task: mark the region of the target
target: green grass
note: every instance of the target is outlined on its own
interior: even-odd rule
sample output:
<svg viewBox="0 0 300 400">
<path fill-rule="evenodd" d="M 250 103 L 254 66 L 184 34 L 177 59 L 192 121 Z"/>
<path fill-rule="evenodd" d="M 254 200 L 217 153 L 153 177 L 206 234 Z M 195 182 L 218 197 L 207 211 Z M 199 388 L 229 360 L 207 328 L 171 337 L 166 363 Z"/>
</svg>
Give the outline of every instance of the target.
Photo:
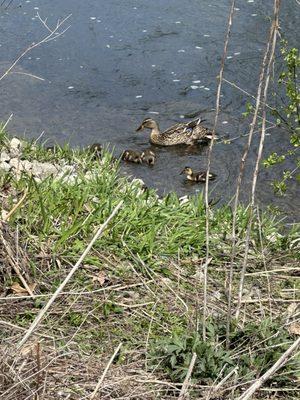
<svg viewBox="0 0 300 400">
<path fill-rule="evenodd" d="M 138 359 L 140 363 L 148 359 L 159 379 L 183 380 L 191 358 L 191 350 L 195 345 L 200 359 L 194 377 L 207 384 L 215 380 L 225 363 L 229 364 L 222 373 L 228 372 L 231 365 L 236 365 L 236 349 L 226 350 L 224 346 L 224 328 L 226 320 L 226 276 L 231 254 L 232 209 L 229 205 L 212 207 L 209 215 L 211 263 L 208 270 L 209 281 L 208 302 L 211 313 L 218 313 L 218 318 L 210 320 L 210 330 L 214 332 L 208 342 L 203 344 L 196 328 L 197 322 L 201 322 L 203 294 L 203 284 L 199 276 L 206 252 L 205 223 L 205 207 L 201 195 L 193 196 L 183 204 L 175 193 L 160 199 L 153 189 L 144 190 L 140 182 L 128 180 L 120 175 L 118 161 L 114 161 L 110 152 L 106 149 L 102 161 L 94 160 L 88 151 L 72 149 L 66 146 L 53 153 L 33 143 L 25 143 L 23 157 L 30 160 L 48 161 L 61 165 L 76 165 L 76 176 L 71 183 L 64 178 L 59 180 L 51 177 L 38 181 L 24 173 L 18 181 L 11 173 L 0 172 L 0 186 L 4 195 L 0 210 L 10 211 L 26 189 L 26 199 L 10 218 L 9 228 L 13 233 L 18 230 L 19 244 L 26 254 L 27 276 L 38 285 L 35 294 L 53 293 L 89 243 L 96 231 L 107 218 L 120 200 L 124 201 L 123 206 L 85 259 L 83 264 L 65 290 L 78 293 L 82 291 L 92 293 L 86 296 L 72 294 L 58 299 L 53 310 L 44 321 L 43 329 L 55 337 L 62 348 L 69 338 L 74 335 L 73 341 L 84 354 L 107 356 L 120 341 L 125 344 L 117 363 L 124 364 Z M 274 297 L 282 297 L 282 289 L 299 287 L 297 276 L 290 272 L 288 267 L 294 267 L 299 259 L 298 245 L 299 227 L 295 226 L 287 233 L 275 214 L 265 211 L 254 215 L 252 228 L 247 272 L 259 274 L 247 277 L 244 289 L 249 293 L 258 286 L 262 297 L 269 297 L 269 284 Z M 286 307 L 285 303 L 273 304 L 272 315 L 274 326 L 269 323 L 270 312 L 268 302 L 260 304 L 259 300 L 244 307 L 243 320 L 232 326 L 231 341 L 238 348 L 247 342 L 240 364 L 239 380 L 249 379 L 263 372 L 285 348 L 277 347 L 273 350 L 274 341 L 267 342 L 266 347 L 256 355 L 256 344 L 272 335 L 275 328 L 279 333 L 276 339 L 291 343 L 293 338 L 284 327 Z M 238 208 L 237 223 L 237 253 L 234 263 L 233 295 L 236 299 L 249 217 L 248 208 L 242 205 Z M 29 304 L 25 302 L 16 304 L 7 315 L 8 321 L 27 327 L 48 299 L 41 297 Z M 263 273 L 265 264 L 272 269 L 287 267 L 287 273 L 282 272 L 269 282 Z M 14 281 L 18 281 L 17 276 L 5 269 L 3 284 L 9 288 Z M 292 362 L 287 376 L 282 384 L 286 386 L 296 367 Z M 0 146 L 4 148 L 9 138 L 2 132 L 0 138 Z M 102 286 L 94 279 L 101 272 L 106 281 Z M 115 286 L 126 288 L 119 291 L 110 288 Z M 92 292 L 108 287 L 107 291 Z M 133 356 L 137 351 L 141 352 L 139 356 Z"/>
</svg>

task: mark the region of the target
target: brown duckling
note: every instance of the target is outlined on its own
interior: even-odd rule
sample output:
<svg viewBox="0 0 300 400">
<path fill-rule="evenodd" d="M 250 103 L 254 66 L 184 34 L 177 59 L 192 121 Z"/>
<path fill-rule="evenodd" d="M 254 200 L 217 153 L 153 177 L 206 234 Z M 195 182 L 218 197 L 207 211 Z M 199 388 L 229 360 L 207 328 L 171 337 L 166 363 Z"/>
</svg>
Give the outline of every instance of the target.
<svg viewBox="0 0 300 400">
<path fill-rule="evenodd" d="M 89 153 L 94 155 L 93 159 L 100 159 L 102 155 L 102 145 L 99 143 L 93 143 L 88 147 L 88 151 L 91 152 Z"/>
<path fill-rule="evenodd" d="M 122 160 L 131 162 L 136 163 L 142 163 L 142 160 L 141 155 L 139 152 L 132 150 L 124 150 L 124 151 L 121 156 L 121 158 Z"/>
<path fill-rule="evenodd" d="M 148 164 L 149 165 L 154 165 L 154 164 L 156 160 L 156 155 L 151 149 L 147 149 L 142 152 L 141 157 L 142 161 Z"/>
<path fill-rule="evenodd" d="M 206 180 L 206 171 L 197 172 L 193 172 L 192 168 L 187 166 L 183 170 L 180 174 L 183 174 L 183 172 L 186 176 L 187 180 L 195 182 L 205 182 Z M 213 180 L 217 177 L 216 176 L 215 174 L 210 172 L 209 175 L 209 180 Z"/>
</svg>

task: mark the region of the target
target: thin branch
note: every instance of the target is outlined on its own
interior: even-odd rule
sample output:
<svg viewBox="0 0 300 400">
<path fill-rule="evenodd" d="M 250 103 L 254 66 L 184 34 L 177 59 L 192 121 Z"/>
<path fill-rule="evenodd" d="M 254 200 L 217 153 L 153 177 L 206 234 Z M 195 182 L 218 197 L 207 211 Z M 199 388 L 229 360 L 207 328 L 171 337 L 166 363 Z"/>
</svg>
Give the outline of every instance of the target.
<svg viewBox="0 0 300 400">
<path fill-rule="evenodd" d="M 300 336 L 282 355 L 272 367 L 263 375 L 252 384 L 237 400 L 246 400 L 250 399 L 255 392 L 256 391 L 272 376 L 275 374 L 278 369 L 283 367 L 289 360 L 291 354 L 297 349 L 300 344 Z"/>
<path fill-rule="evenodd" d="M 99 380 L 91 396 L 90 395 L 90 400 L 94 399 L 109 369 L 113 361 L 117 355 L 123 343 L 121 341 L 115 350 L 108 363 L 106 366 L 105 370 L 104 370 L 102 375 Z"/>
<path fill-rule="evenodd" d="M 258 86 L 257 90 L 256 103 L 248 138 L 248 141 L 245 147 L 244 152 L 241 159 L 240 166 L 239 174 L 237 180 L 237 185 L 236 190 L 233 210 L 232 231 L 232 244 L 230 264 L 229 274 L 227 288 L 228 305 L 226 329 L 226 343 L 227 349 L 229 346 L 229 341 L 230 327 L 232 315 L 232 293 L 233 271 L 233 266 L 236 255 L 236 232 L 237 216 L 237 212 L 239 201 L 240 190 L 245 167 L 246 160 L 248 156 L 252 141 L 254 131 L 257 120 L 259 109 L 261 104 L 261 100 L 262 90 L 266 66 L 270 48 L 270 43 L 272 39 L 273 31 L 271 27 L 267 46 L 264 55 L 262 63 Z"/>
<path fill-rule="evenodd" d="M 40 45 L 58 37 L 65 33 L 67 29 L 71 26 L 69 26 L 61 32 L 58 32 L 59 28 L 70 18 L 72 14 L 69 14 L 69 15 L 62 20 L 62 21 L 57 23 L 56 27 L 52 30 L 49 31 L 51 32 L 38 42 L 37 43 L 33 43 L 22 52 L 15 60 L 11 65 L 3 74 L 0 78 L 1 82 L 12 70 L 23 57 L 29 52 Z"/>
<path fill-rule="evenodd" d="M 263 120 L 262 125 L 262 129 L 260 141 L 256 163 L 253 175 L 251 195 L 251 201 L 249 209 L 249 219 L 248 223 L 246 236 L 245 251 L 239 286 L 238 303 L 236 313 L 236 319 L 239 315 L 244 285 L 244 281 L 248 257 L 253 217 L 255 200 L 256 188 L 258 173 L 264 145 L 266 123 L 265 119 L 266 115 L 266 109 L 265 105 L 267 100 L 268 90 L 270 78 L 270 74 L 274 58 L 275 51 L 277 39 L 277 33 L 279 25 L 279 19 L 280 0 L 274 0 L 274 19 L 272 24 L 270 38 L 272 42 L 268 64 L 267 66 L 265 84 L 263 94 L 262 102 Z"/>
<path fill-rule="evenodd" d="M 222 57 L 220 71 L 218 76 L 219 80 L 217 91 L 216 102 L 216 110 L 213 129 L 212 132 L 212 137 L 209 148 L 208 155 L 207 167 L 205 187 L 205 196 L 206 218 L 206 261 L 203 272 L 204 274 L 204 279 L 203 312 L 203 340 L 206 341 L 206 329 L 207 307 L 207 275 L 209 255 L 210 254 L 209 247 L 209 213 L 208 186 L 209 176 L 211 161 L 212 150 L 214 143 L 220 108 L 220 101 L 222 82 L 225 62 L 231 29 L 232 23 L 235 4 L 235 0 L 232 0 L 229 14 L 228 21 L 227 31 L 224 44 L 223 56 Z"/>
<path fill-rule="evenodd" d="M 39 313 L 29 328 L 22 340 L 18 343 L 17 347 L 19 348 L 23 346 L 32 334 L 37 327 L 48 310 L 66 285 L 77 270 L 91 249 L 97 239 L 100 237 L 111 220 L 114 217 L 121 207 L 123 203 L 123 200 L 118 203 L 118 204 L 110 215 L 104 223 L 100 227 L 87 247 L 77 262 L 71 270 L 67 276 L 44 307 Z"/>
<path fill-rule="evenodd" d="M 187 394 L 188 388 L 190 381 L 191 375 L 193 371 L 195 363 L 197 358 L 197 354 L 195 353 L 194 352 L 188 369 L 188 370 L 185 378 L 179 395 L 178 400 L 183 400 L 185 399 Z"/>
</svg>

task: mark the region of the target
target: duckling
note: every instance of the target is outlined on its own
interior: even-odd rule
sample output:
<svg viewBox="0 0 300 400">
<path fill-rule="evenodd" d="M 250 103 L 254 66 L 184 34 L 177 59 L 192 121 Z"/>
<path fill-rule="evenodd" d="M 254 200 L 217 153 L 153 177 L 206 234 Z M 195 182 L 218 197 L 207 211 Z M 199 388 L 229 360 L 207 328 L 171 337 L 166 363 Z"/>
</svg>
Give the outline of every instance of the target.
<svg viewBox="0 0 300 400">
<path fill-rule="evenodd" d="M 88 147 L 88 151 L 94 156 L 93 159 L 101 159 L 102 155 L 102 145 L 99 143 L 93 143 Z"/>
<path fill-rule="evenodd" d="M 135 131 L 140 131 L 146 128 L 151 130 L 150 137 L 150 143 L 163 146 L 168 146 L 181 144 L 192 145 L 203 139 L 208 140 L 212 139 L 212 132 L 207 129 L 200 124 L 205 120 L 199 118 L 186 123 L 179 123 L 169 128 L 163 132 L 160 131 L 158 123 L 154 120 L 150 118 L 145 118 L 142 123 Z"/>
<path fill-rule="evenodd" d="M 156 155 L 152 150 L 148 149 L 147 149 L 142 152 L 141 157 L 142 161 L 150 165 L 154 165 L 154 164 L 156 160 Z"/>
<path fill-rule="evenodd" d="M 132 150 L 126 150 L 122 153 L 121 158 L 122 160 L 131 162 L 136 163 L 142 163 L 142 160 L 141 155 L 139 152 Z"/>
<path fill-rule="evenodd" d="M 187 166 L 183 170 L 180 174 L 183 174 L 183 172 L 186 176 L 187 180 L 195 182 L 205 182 L 206 180 L 206 171 L 197 172 L 193 172 L 192 168 Z M 214 180 L 216 177 L 217 176 L 213 173 L 209 173 L 209 180 Z"/>
</svg>

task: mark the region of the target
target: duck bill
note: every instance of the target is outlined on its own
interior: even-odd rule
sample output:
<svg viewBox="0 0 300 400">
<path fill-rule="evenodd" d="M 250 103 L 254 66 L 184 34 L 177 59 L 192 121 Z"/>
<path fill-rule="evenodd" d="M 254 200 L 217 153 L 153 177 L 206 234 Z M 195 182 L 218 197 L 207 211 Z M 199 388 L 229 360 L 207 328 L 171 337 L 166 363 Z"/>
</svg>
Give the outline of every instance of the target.
<svg viewBox="0 0 300 400">
<path fill-rule="evenodd" d="M 144 127 L 142 123 L 136 130 L 136 132 L 138 132 L 144 129 Z"/>
</svg>

